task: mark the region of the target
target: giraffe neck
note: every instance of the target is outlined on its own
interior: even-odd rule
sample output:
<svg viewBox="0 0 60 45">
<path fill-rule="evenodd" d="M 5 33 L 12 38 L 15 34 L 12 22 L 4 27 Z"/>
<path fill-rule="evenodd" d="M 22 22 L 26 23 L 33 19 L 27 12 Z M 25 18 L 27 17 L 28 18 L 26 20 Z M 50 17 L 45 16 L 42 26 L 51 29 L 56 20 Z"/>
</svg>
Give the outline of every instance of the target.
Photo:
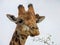
<svg viewBox="0 0 60 45">
<path fill-rule="evenodd" d="M 10 45 L 25 45 L 26 40 L 28 36 L 24 30 L 22 31 L 22 29 L 21 30 L 20 29 L 19 30 L 17 29 L 15 31 L 13 35 L 12 40 L 11 40 Z M 22 27 L 21 27 L 22 28 Z"/>
</svg>

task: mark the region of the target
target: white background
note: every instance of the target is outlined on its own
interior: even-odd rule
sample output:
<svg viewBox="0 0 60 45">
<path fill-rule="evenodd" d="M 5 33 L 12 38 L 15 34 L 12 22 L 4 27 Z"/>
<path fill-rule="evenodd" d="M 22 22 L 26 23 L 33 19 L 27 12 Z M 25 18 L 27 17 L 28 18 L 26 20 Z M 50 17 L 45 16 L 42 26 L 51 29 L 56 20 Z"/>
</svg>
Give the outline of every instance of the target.
<svg viewBox="0 0 60 45">
<path fill-rule="evenodd" d="M 42 15 L 46 17 L 45 20 L 38 24 L 39 29 L 40 33 L 40 36 L 45 36 L 43 35 L 51 34 L 53 38 L 53 41 L 58 45 L 60 45 L 60 30 L 59 32 L 60 28 L 60 0 L 0 0 L 0 45 L 9 45 L 9 43 L 13 34 L 13 33 L 15 30 L 16 25 L 7 18 L 6 16 L 7 12 L 8 14 L 12 14 L 16 16 L 17 18 L 18 12 L 17 8 L 19 4 L 23 4 L 24 5 L 26 10 L 29 8 L 27 8 L 28 4 L 32 3 L 34 7 L 36 13 L 37 13 L 42 16 Z M 25 45 L 44 45 L 41 43 L 37 42 L 33 43 L 33 40 L 32 42 L 31 37 L 28 37 L 28 38 Z"/>
</svg>

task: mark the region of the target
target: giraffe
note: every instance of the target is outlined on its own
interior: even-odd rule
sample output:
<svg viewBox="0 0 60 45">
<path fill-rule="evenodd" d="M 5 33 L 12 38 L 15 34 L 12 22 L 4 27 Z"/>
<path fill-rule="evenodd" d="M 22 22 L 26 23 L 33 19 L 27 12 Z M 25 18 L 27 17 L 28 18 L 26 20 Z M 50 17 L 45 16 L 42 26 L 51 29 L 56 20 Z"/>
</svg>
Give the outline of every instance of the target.
<svg viewBox="0 0 60 45">
<path fill-rule="evenodd" d="M 41 22 L 45 17 L 46 16 L 39 16 L 39 14 L 35 14 L 33 7 L 33 5 L 31 4 L 28 5 L 28 10 L 26 11 L 23 5 L 19 5 L 18 8 L 18 17 L 13 16 L 15 15 L 7 14 L 7 16 L 10 20 L 16 24 L 16 28 L 14 33 L 13 34 L 12 38 L 9 44 L 10 45 L 25 45 L 26 39 L 29 37 L 27 36 L 35 37 L 33 36 L 38 36 L 40 33 L 38 28 L 37 23 Z"/>
</svg>

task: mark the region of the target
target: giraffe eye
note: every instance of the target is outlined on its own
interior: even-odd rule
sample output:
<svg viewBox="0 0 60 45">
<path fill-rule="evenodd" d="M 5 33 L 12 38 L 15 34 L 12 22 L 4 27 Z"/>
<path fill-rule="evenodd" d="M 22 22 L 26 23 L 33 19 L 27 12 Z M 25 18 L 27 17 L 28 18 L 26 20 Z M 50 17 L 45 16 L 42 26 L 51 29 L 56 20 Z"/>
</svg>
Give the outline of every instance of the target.
<svg viewBox="0 0 60 45">
<path fill-rule="evenodd" d="M 22 18 L 19 22 L 20 23 L 24 22 L 23 21 Z"/>
</svg>

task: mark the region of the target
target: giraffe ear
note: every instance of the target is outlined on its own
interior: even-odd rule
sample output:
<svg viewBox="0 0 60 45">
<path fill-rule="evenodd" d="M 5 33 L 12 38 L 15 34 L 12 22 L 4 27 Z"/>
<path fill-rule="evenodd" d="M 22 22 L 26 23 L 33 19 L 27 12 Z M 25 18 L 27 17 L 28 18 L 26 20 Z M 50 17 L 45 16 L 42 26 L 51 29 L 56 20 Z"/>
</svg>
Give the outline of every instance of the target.
<svg viewBox="0 0 60 45">
<path fill-rule="evenodd" d="M 45 16 L 39 16 L 39 14 L 37 14 L 35 15 L 36 19 L 36 23 L 38 23 L 44 20 L 45 18 Z"/>
<path fill-rule="evenodd" d="M 18 19 L 14 16 L 9 14 L 7 14 L 7 16 L 12 22 L 16 22 L 17 20 Z"/>
</svg>

